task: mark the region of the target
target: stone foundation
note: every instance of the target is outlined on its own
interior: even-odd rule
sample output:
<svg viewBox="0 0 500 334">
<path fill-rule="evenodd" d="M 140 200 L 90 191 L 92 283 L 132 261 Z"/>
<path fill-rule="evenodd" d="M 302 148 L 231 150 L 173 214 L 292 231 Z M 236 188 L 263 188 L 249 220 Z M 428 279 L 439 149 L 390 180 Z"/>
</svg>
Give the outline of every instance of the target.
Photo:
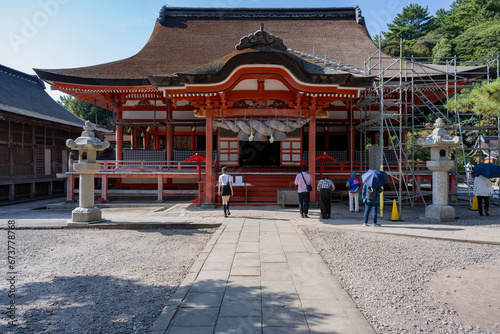
<svg viewBox="0 0 500 334">
<path fill-rule="evenodd" d="M 455 213 L 455 208 L 447 205 L 430 205 L 426 207 L 425 216 L 426 218 L 430 218 L 440 220 L 451 220 L 456 218 Z"/>
<path fill-rule="evenodd" d="M 91 208 L 84 208 L 78 207 L 72 211 L 72 222 L 79 223 L 92 223 L 105 221 L 102 218 L 102 212 L 99 208 L 95 207 Z"/>
</svg>

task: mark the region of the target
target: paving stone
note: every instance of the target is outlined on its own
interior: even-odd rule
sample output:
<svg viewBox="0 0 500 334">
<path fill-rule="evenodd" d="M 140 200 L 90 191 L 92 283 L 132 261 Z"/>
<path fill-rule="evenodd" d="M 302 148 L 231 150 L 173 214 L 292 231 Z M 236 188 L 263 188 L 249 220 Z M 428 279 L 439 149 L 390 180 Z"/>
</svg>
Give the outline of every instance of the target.
<svg viewBox="0 0 500 334">
<path fill-rule="evenodd" d="M 177 326 L 173 326 L 168 333 L 171 334 L 202 334 L 213 333 L 214 329 L 215 326 L 203 326 L 197 327 L 189 326 L 191 327 L 186 326 L 186 327 Z"/>
<path fill-rule="evenodd" d="M 242 317 L 226 317 L 220 316 L 215 329 L 215 333 L 220 334 L 261 334 L 261 317 L 248 317 L 250 316 Z"/>
<path fill-rule="evenodd" d="M 219 308 L 221 305 L 223 296 L 223 292 L 190 292 L 186 297 L 182 303 L 180 307 L 190 308 L 215 307 Z"/>
<path fill-rule="evenodd" d="M 260 296 L 252 297 L 253 298 L 247 297 L 232 298 L 230 297 L 224 298 L 221 308 L 220 315 L 225 317 L 229 316 L 233 317 L 237 316 L 240 317 L 244 316 L 257 317 L 261 317 L 262 311 L 262 305 Z"/>
<path fill-rule="evenodd" d="M 219 312 L 219 308 L 180 308 L 175 318 L 174 322 L 174 326 L 183 327 L 188 327 L 211 326 L 215 326 Z"/>
<path fill-rule="evenodd" d="M 286 327 L 285 326 L 279 327 L 274 327 L 264 326 L 263 329 L 263 334 L 308 334 L 312 333 L 309 330 L 308 326 L 304 326 Z M 323 332 L 326 333 L 330 333 L 328 332 Z"/>
<path fill-rule="evenodd" d="M 307 326 L 306 318 L 301 308 L 299 307 L 284 308 L 282 307 L 266 307 L 265 308 L 263 304 L 262 315 L 263 326 L 282 326 L 286 324 L 286 326 Z"/>
</svg>

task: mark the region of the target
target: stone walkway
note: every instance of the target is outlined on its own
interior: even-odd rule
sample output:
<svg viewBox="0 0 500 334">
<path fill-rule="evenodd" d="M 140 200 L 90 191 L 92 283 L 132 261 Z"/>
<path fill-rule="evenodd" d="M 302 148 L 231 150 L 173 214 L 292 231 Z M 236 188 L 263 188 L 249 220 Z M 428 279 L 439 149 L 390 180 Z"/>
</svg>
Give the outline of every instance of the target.
<svg viewBox="0 0 500 334">
<path fill-rule="evenodd" d="M 193 266 L 190 272 L 151 330 L 151 333 L 187 334 L 192 333 L 260 333 L 266 334 L 285 333 L 375 333 L 371 327 L 346 293 L 340 286 L 300 228 L 286 217 L 280 218 L 261 218 L 253 219 L 237 217 L 223 220 L 224 222 Z"/>
<path fill-rule="evenodd" d="M 296 208 L 233 206 L 231 218 L 224 219 L 222 209 L 203 210 L 187 203 L 174 205 L 163 203 L 149 203 L 142 206 L 124 204 L 103 209 L 103 217 L 111 221 L 90 226 L 100 228 L 195 227 L 219 227 L 174 295 L 169 301 L 151 329 L 151 333 L 185 334 L 210 333 L 257 333 L 261 334 L 282 333 L 375 333 L 372 328 L 324 263 L 316 250 L 302 232 L 302 227 L 318 226 L 330 228 L 354 230 L 370 233 L 383 233 L 479 243 L 500 244 L 500 228 L 474 226 L 474 220 L 479 219 L 476 213 L 462 210 L 461 215 L 468 217 L 451 224 L 432 224 L 421 221 L 418 210 L 404 216 L 405 221 L 395 222 L 380 219 L 381 227 L 362 226 L 363 213 L 349 213 L 344 203 L 333 204 L 331 220 L 320 220 L 318 209 L 310 209 L 309 219 L 300 218 Z M 37 210 L 47 202 L 30 203 L 0 207 L 0 214 L 3 218 L 1 227 L 5 228 L 7 219 L 15 219 L 17 228 L 64 228 L 72 210 Z M 492 216 L 487 218 L 494 222 L 500 213 L 498 206 L 490 209 Z"/>
</svg>

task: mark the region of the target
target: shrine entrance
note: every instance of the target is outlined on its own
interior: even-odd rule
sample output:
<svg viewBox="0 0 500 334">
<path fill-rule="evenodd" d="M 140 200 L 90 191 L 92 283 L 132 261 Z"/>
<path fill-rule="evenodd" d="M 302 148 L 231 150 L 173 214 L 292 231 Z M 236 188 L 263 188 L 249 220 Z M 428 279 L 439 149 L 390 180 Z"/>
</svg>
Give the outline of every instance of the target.
<svg viewBox="0 0 500 334">
<path fill-rule="evenodd" d="M 240 158 L 240 166 L 267 167 L 280 167 L 280 142 L 275 142 L 271 143 L 267 141 L 259 142 L 241 141 L 239 146 L 241 151 L 239 152 Z"/>
</svg>

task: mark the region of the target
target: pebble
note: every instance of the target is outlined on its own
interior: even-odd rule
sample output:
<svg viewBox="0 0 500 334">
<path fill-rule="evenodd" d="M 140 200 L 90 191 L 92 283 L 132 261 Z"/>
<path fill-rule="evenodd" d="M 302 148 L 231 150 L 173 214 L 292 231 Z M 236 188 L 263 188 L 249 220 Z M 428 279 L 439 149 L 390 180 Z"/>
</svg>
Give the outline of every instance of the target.
<svg viewBox="0 0 500 334">
<path fill-rule="evenodd" d="M 432 293 L 426 289 L 426 283 L 435 272 L 449 268 L 459 269 L 472 264 L 477 264 L 500 258 L 500 246 L 456 242 L 344 230 L 338 230 L 327 227 L 306 227 L 304 231 L 346 291 L 352 296 L 355 303 L 378 333 L 398 334 L 409 333 L 476 333 L 485 334 L 489 332 L 459 322 L 457 313 L 447 303 L 437 300 Z M 396 310 L 407 310 L 402 312 Z"/>
<path fill-rule="evenodd" d="M 182 281 L 190 268 L 211 237 L 213 230 L 178 230 L 152 229 L 142 230 L 55 229 L 51 230 L 16 230 L 18 263 L 19 293 L 18 326 L 0 330 L 5 334 L 50 333 L 77 333 L 82 334 L 107 333 L 145 333 L 157 318 L 166 302 Z M 6 254 L 6 243 L 0 243 L 0 254 Z M 0 236 L 6 241 L 6 231 L 0 231 Z"/>
</svg>

